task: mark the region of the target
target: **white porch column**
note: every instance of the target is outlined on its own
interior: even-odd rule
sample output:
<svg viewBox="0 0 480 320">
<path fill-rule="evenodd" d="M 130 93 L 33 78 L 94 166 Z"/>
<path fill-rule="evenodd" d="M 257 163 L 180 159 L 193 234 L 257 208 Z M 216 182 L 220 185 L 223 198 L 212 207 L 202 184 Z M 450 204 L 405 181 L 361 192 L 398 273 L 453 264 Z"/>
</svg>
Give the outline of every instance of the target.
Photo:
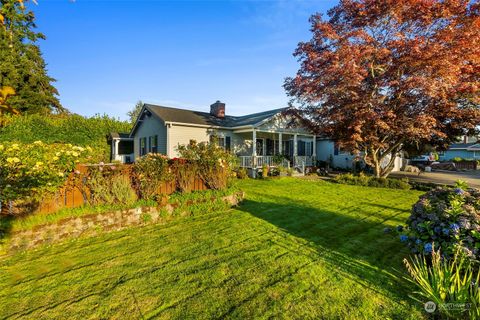
<svg viewBox="0 0 480 320">
<path fill-rule="evenodd" d="M 117 158 L 118 153 L 119 155 L 119 145 L 120 141 L 121 140 L 117 139 L 115 140 L 114 155 L 114 156 L 112 160 L 116 160 Z"/>
<path fill-rule="evenodd" d="M 282 141 L 282 134 L 280 131 L 279 136 L 279 155 L 282 155 L 283 154 Z"/>
<path fill-rule="evenodd" d="M 252 134 L 252 167 L 256 168 L 256 158 L 257 154 L 256 145 L 256 131 L 257 130 L 253 129 Z"/>
<path fill-rule="evenodd" d="M 313 139 L 312 154 L 313 159 L 315 162 L 316 156 L 316 135 L 313 135 Z"/>
<path fill-rule="evenodd" d="M 294 146 L 293 155 L 296 156 L 298 155 L 298 147 L 297 138 L 298 136 L 296 132 L 294 135 Z"/>
</svg>

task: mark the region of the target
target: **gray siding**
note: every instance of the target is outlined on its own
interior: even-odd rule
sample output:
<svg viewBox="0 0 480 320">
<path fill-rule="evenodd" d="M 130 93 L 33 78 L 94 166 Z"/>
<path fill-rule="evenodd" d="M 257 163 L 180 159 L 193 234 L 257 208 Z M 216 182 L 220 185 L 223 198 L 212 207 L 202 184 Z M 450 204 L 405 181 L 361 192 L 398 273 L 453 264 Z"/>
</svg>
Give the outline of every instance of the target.
<svg viewBox="0 0 480 320">
<path fill-rule="evenodd" d="M 211 129 L 199 127 L 173 125 L 168 128 L 168 148 L 167 155 L 171 158 L 178 157 L 177 149 L 178 145 L 184 145 L 188 144 L 191 140 L 195 140 L 198 142 L 208 142 L 212 131 Z"/>
<path fill-rule="evenodd" d="M 158 135 L 158 152 L 163 154 L 167 154 L 167 132 L 166 127 L 163 121 L 154 116 L 149 117 L 145 117 L 142 123 L 138 127 L 135 133 L 134 138 L 134 146 L 135 160 L 140 156 L 140 138 L 146 137 L 148 145 L 148 137 Z"/>
</svg>

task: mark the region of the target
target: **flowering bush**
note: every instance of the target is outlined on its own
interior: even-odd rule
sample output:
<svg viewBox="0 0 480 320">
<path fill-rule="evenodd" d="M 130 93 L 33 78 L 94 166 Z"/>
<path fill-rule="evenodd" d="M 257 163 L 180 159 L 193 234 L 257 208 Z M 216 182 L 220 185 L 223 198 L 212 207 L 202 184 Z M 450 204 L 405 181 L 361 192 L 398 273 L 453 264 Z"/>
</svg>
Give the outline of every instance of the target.
<svg viewBox="0 0 480 320">
<path fill-rule="evenodd" d="M 450 256 L 459 248 L 471 259 L 479 260 L 480 256 L 480 190 L 469 188 L 465 184 L 459 183 L 456 188 L 451 188 L 439 187 L 431 191 L 420 197 L 419 201 L 413 206 L 412 212 L 407 221 L 408 228 L 400 235 L 400 240 L 408 245 L 414 253 L 420 253 L 429 254 L 434 250 L 440 250 L 443 255 Z"/>
<path fill-rule="evenodd" d="M 6 143 L 0 144 L 0 203 L 4 203 L 21 199 L 23 201 L 37 201 L 47 193 L 57 191 L 60 186 L 64 183 L 69 173 L 73 171 L 78 162 L 85 160 L 91 152 L 90 148 L 85 148 L 68 144 L 46 144 L 40 141 L 36 141 L 32 144 L 10 143 Z"/>
<path fill-rule="evenodd" d="M 144 199 L 155 200 L 161 195 L 160 188 L 163 183 L 174 179 L 174 176 L 169 166 L 168 156 L 154 153 L 150 153 L 137 160 L 133 167 L 134 179 L 141 197 Z"/>
<path fill-rule="evenodd" d="M 226 187 L 229 179 L 232 175 L 232 171 L 235 161 L 235 157 L 230 153 L 214 143 L 208 143 L 204 142 L 198 143 L 192 139 L 188 145 L 178 145 L 178 151 L 182 158 L 194 162 L 198 165 L 198 171 L 201 178 L 209 189 L 222 189 Z"/>
</svg>

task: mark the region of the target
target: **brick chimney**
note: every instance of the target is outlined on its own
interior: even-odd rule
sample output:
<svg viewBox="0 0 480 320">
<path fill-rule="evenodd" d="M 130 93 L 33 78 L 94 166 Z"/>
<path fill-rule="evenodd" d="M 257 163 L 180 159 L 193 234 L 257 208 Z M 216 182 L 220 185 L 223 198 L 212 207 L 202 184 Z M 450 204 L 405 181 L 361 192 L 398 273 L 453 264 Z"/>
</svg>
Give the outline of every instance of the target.
<svg viewBox="0 0 480 320">
<path fill-rule="evenodd" d="M 225 103 L 223 103 L 218 100 L 215 103 L 210 106 L 210 114 L 218 118 L 224 118 L 225 116 Z"/>
</svg>

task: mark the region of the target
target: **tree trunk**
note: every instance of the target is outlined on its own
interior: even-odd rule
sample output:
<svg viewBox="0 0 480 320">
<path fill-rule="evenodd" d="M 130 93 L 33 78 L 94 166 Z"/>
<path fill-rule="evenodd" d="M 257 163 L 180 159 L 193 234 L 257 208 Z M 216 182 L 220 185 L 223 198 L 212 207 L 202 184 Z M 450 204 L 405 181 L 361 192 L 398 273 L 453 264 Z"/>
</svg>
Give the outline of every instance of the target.
<svg viewBox="0 0 480 320">
<path fill-rule="evenodd" d="M 393 151 L 388 153 L 384 153 L 379 156 L 375 154 L 370 155 L 371 160 L 371 164 L 369 164 L 373 167 L 374 175 L 377 178 L 387 178 L 388 176 L 392 171 L 394 167 L 396 156 L 398 152 L 399 151 L 395 150 Z M 388 157 L 386 156 L 390 156 L 390 158 L 386 166 L 382 168 L 381 164 L 385 157 Z"/>
</svg>

